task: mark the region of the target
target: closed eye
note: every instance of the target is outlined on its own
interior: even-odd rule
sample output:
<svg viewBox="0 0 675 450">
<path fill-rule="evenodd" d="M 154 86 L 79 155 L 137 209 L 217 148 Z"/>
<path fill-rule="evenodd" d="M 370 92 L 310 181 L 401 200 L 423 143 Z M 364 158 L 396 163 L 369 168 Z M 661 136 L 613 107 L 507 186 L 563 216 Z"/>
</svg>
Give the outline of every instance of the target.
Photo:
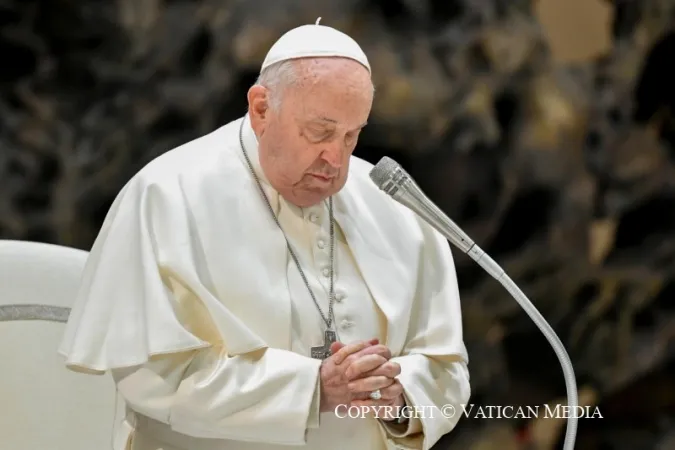
<svg viewBox="0 0 675 450">
<path fill-rule="evenodd" d="M 325 131 L 317 132 L 310 132 L 309 135 L 312 141 L 315 142 L 320 142 L 325 140 L 329 138 L 332 134 L 332 132 L 323 130 Z"/>
<path fill-rule="evenodd" d="M 307 128 L 307 133 L 311 140 L 316 142 L 324 140 L 330 137 L 334 132 L 334 130 L 329 129 L 322 127 L 311 126 Z"/>
</svg>

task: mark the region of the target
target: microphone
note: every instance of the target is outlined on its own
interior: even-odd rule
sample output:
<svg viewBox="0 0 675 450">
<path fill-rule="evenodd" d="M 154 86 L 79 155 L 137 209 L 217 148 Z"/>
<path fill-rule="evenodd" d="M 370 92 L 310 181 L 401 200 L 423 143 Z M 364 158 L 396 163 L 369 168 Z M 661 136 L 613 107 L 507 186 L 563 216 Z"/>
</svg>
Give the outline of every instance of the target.
<svg viewBox="0 0 675 450">
<path fill-rule="evenodd" d="M 440 233 L 455 246 L 470 257 L 505 288 L 527 313 L 547 339 L 554 350 L 561 364 L 566 384 L 568 408 L 572 412 L 569 416 L 563 450 L 572 450 L 576 439 L 578 400 L 576 380 L 572 364 L 564 346 L 554 331 L 532 303 L 497 263 L 485 252 L 455 223 L 449 218 L 427 197 L 408 173 L 396 162 L 390 158 L 384 157 L 370 170 L 370 178 L 377 187 L 398 202 L 411 210 Z"/>
</svg>

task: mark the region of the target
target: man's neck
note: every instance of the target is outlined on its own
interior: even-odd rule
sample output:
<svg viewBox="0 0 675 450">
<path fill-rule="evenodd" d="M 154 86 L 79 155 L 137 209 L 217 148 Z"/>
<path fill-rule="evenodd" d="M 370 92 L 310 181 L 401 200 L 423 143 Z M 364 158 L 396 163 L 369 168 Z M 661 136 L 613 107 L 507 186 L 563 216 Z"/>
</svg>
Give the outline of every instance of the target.
<svg viewBox="0 0 675 450">
<path fill-rule="evenodd" d="M 329 197 L 321 198 L 320 200 L 312 202 L 307 201 L 307 202 L 300 201 L 297 197 L 291 195 L 287 195 L 282 192 L 274 186 L 272 186 L 286 202 L 293 206 L 299 208 L 302 212 L 303 210 L 327 204 Z"/>
</svg>

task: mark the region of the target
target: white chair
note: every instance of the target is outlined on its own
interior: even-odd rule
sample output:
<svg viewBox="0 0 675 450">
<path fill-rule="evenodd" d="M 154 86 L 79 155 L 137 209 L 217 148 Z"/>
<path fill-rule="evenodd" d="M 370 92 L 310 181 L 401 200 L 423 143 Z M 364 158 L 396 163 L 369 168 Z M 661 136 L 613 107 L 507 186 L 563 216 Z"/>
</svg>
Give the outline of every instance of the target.
<svg viewBox="0 0 675 450">
<path fill-rule="evenodd" d="M 113 381 L 109 374 L 100 376 L 75 373 L 66 369 L 63 359 L 57 352 L 71 304 L 74 300 L 88 252 L 70 248 L 34 242 L 0 240 L 0 450 L 110 450 L 116 416 L 123 408 L 123 400 L 116 401 L 116 393 Z"/>
</svg>

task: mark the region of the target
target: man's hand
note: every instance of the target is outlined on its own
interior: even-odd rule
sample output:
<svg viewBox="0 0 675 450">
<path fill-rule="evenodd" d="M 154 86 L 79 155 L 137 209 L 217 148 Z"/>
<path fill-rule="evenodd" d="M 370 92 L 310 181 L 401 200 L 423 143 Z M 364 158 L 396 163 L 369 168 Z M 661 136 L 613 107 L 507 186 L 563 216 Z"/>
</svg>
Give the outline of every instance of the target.
<svg viewBox="0 0 675 450">
<path fill-rule="evenodd" d="M 388 348 L 379 344 L 377 338 L 369 341 L 365 341 L 348 344 L 334 343 L 331 347 L 332 355 L 323 362 L 320 369 L 321 389 L 321 403 L 320 408 L 321 412 L 332 411 L 339 405 L 349 405 L 355 397 L 349 387 L 349 379 L 346 373 L 353 362 L 363 359 L 371 362 L 373 368 L 380 366 L 391 358 L 391 354 Z"/>
<path fill-rule="evenodd" d="M 381 354 L 368 354 L 356 353 L 349 356 L 345 362 L 349 365 L 344 373 L 349 381 L 348 389 L 352 397 L 351 405 L 358 406 L 389 406 L 402 407 L 406 405 L 403 396 L 403 389 L 400 383 L 396 378 L 401 372 L 400 364 L 389 361 L 392 352 L 388 351 L 388 358 L 383 358 Z M 381 399 L 373 400 L 369 398 L 370 393 L 379 389 L 381 394 Z M 343 343 L 335 343 L 331 349 L 339 352 L 345 348 Z"/>
</svg>

